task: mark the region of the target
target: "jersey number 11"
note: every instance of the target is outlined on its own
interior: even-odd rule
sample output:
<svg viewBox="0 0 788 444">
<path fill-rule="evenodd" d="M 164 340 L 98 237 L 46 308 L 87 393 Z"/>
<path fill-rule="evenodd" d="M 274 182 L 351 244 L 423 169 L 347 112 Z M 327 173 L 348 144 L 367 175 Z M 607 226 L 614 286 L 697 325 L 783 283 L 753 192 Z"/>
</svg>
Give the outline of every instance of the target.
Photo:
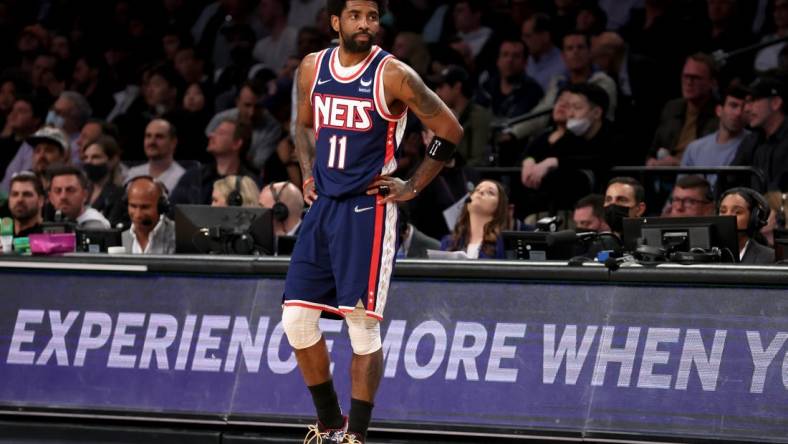
<svg viewBox="0 0 788 444">
<path fill-rule="evenodd" d="M 330 144 L 330 149 L 328 161 L 328 167 L 330 168 L 345 169 L 345 163 L 347 144 L 347 136 L 342 136 L 338 138 L 336 135 L 332 135 L 329 140 Z M 338 141 L 339 149 L 337 153 L 337 143 Z"/>
</svg>

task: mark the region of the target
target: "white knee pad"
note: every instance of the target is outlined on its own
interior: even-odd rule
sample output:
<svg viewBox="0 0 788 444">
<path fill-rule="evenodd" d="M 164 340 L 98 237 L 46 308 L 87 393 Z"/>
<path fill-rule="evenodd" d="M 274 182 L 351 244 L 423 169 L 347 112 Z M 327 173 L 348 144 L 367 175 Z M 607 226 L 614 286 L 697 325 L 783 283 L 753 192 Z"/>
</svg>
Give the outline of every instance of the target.
<svg viewBox="0 0 788 444">
<path fill-rule="evenodd" d="M 313 309 L 295 306 L 285 306 L 282 315 L 282 325 L 292 348 L 298 350 L 307 348 L 317 343 L 322 338 L 322 333 L 319 328 L 320 310 Z"/>
<path fill-rule="evenodd" d="M 350 341 L 354 354 L 359 355 L 367 355 L 375 352 L 381 348 L 380 322 L 376 319 L 366 316 L 364 308 L 357 308 L 346 316 Z"/>
</svg>

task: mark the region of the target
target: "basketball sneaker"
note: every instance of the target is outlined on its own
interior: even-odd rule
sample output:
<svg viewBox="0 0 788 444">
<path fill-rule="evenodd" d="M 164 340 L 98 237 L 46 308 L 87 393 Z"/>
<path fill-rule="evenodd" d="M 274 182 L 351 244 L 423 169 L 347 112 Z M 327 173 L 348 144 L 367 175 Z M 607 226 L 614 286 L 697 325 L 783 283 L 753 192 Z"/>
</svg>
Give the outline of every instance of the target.
<svg viewBox="0 0 788 444">
<path fill-rule="evenodd" d="M 364 444 L 364 442 L 359 436 L 354 433 L 350 432 L 345 434 L 342 441 L 341 440 L 341 444 Z"/>
<path fill-rule="evenodd" d="M 343 417 L 344 422 L 342 428 L 333 429 L 325 427 L 318 419 L 316 424 L 308 426 L 308 432 L 302 444 L 341 444 L 342 442 L 348 427 L 348 416 Z"/>
</svg>

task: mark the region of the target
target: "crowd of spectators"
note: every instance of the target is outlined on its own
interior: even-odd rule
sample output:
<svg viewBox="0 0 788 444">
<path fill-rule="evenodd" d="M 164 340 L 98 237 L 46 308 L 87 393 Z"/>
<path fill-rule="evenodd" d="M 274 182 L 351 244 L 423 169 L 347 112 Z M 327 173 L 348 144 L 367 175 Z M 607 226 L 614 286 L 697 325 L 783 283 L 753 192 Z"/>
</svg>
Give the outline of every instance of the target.
<svg viewBox="0 0 788 444">
<path fill-rule="evenodd" d="M 466 135 L 440 175 L 401 211 L 402 257 L 430 247 L 465 251 L 474 257 L 503 257 L 500 232 L 533 228 L 529 215 L 572 211 L 571 225 L 583 230 L 618 231 L 621 216 L 741 214 L 766 201 L 773 210 L 760 235 L 748 224 L 740 253 L 742 258 L 749 242 L 769 244 L 774 227 L 784 223 L 782 193 L 788 191 L 788 83 L 788 51 L 782 38 L 788 37 L 788 0 L 391 0 L 375 42 L 413 67 L 457 116 Z M 26 233 L 44 221 L 67 219 L 84 226 L 123 227 L 127 252 L 172 252 L 171 207 L 183 204 L 288 207 L 289 215 L 277 220 L 277 235 L 297 235 L 303 204 L 301 176 L 291 137 L 293 82 L 301 57 L 331 45 L 335 38 L 322 0 L 70 0 L 34 1 L 0 0 L 0 42 L 4 56 L 0 61 L 0 197 L 5 203 L 2 212 L 15 218 L 18 232 Z M 412 117 L 403 136 L 396 175 L 407 178 L 418 165 L 431 135 Z M 620 166 L 679 167 L 753 166 L 756 175 L 662 173 L 621 178 Z M 733 187 L 752 189 L 754 194 L 730 192 Z M 774 41 L 770 46 L 739 49 Z"/>
</svg>

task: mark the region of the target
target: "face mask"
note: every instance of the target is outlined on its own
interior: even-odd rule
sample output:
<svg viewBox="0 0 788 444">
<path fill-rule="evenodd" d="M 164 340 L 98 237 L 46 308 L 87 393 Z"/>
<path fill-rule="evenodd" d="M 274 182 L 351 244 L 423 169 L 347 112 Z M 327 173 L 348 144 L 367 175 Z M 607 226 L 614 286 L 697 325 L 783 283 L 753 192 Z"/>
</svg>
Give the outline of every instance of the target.
<svg viewBox="0 0 788 444">
<path fill-rule="evenodd" d="M 50 110 L 47 115 L 45 120 L 45 124 L 53 126 L 57 128 L 62 129 L 64 124 L 64 118 L 56 113 L 52 110 Z"/>
<path fill-rule="evenodd" d="M 614 204 L 604 208 L 604 219 L 611 229 L 611 231 L 620 233 L 623 229 L 623 220 L 625 217 L 629 217 L 630 208 L 623 206 Z"/>
<path fill-rule="evenodd" d="M 108 168 L 107 164 L 100 164 L 96 165 L 87 163 L 83 165 L 83 169 L 91 182 L 98 182 L 105 177 L 108 173 Z"/>
<path fill-rule="evenodd" d="M 591 125 L 591 120 L 587 118 L 570 118 L 567 122 L 567 129 L 571 132 L 577 136 L 583 136 L 589 129 Z"/>
</svg>

